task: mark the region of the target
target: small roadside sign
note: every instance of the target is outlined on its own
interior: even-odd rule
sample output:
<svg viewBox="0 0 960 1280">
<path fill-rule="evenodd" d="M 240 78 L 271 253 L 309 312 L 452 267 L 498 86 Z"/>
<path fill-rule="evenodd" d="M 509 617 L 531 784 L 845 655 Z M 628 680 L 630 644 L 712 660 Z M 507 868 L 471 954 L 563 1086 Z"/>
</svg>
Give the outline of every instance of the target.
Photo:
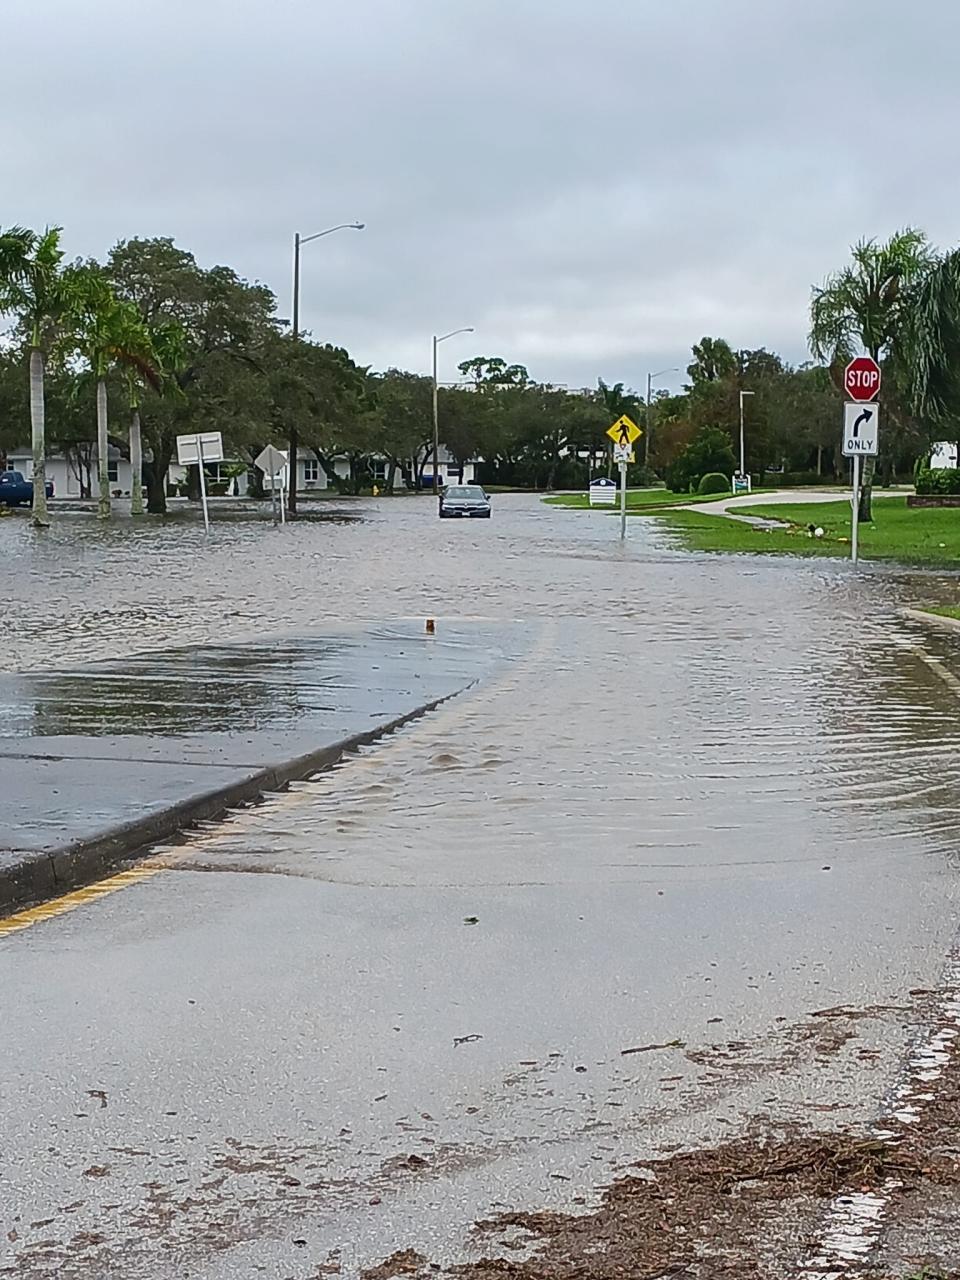
<svg viewBox="0 0 960 1280">
<path fill-rule="evenodd" d="M 615 462 L 624 462 L 630 464 L 635 463 L 635 453 L 629 445 L 624 446 L 617 443 L 614 447 L 613 457 Z"/>
<path fill-rule="evenodd" d="M 642 431 L 633 420 L 624 414 L 609 428 L 606 434 L 617 446 L 626 447 L 632 445 L 642 435 Z"/>
<path fill-rule="evenodd" d="M 611 506 L 615 505 L 617 493 L 617 487 L 613 479 L 599 478 L 590 483 L 589 490 L 589 500 L 590 506 L 597 506 L 602 505 Z"/>
<path fill-rule="evenodd" d="M 269 443 L 255 459 L 254 465 L 270 477 L 271 499 L 274 526 L 277 522 L 278 498 L 279 492 L 279 518 L 281 525 L 285 525 L 285 480 L 288 464 L 288 455 Z"/>
<path fill-rule="evenodd" d="M 202 506 L 205 529 L 209 534 L 209 515 L 204 466 L 204 462 L 219 462 L 224 460 L 221 432 L 202 432 L 193 434 L 177 435 L 178 463 L 183 466 L 198 465 Z"/>
<path fill-rule="evenodd" d="M 878 450 L 879 405 L 874 401 L 862 397 L 844 405 L 842 444 L 842 455 L 852 458 L 851 545 L 851 560 L 855 566 L 858 561 L 859 513 L 861 474 L 861 458 L 877 456 Z M 879 369 L 876 383 L 879 387 Z"/>
<path fill-rule="evenodd" d="M 217 431 L 195 433 L 177 436 L 178 463 L 183 466 L 199 464 L 201 460 L 205 462 L 221 462 L 224 458 L 221 432 Z"/>
<path fill-rule="evenodd" d="M 287 467 L 287 455 L 269 443 L 263 449 L 255 460 L 254 465 L 266 474 L 272 477 L 278 474 Z"/>
<path fill-rule="evenodd" d="M 842 454 L 847 457 L 866 456 L 876 456 L 878 452 L 879 405 L 875 402 L 847 402 L 844 407 L 844 421 L 842 443 Z"/>
</svg>

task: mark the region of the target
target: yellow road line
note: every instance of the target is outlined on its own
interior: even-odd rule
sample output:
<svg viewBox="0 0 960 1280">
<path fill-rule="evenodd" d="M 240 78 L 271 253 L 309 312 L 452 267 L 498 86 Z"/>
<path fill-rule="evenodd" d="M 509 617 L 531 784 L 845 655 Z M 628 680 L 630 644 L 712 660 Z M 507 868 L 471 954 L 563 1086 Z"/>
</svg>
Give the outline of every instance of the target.
<svg viewBox="0 0 960 1280">
<path fill-rule="evenodd" d="M 156 859 L 149 859 L 135 867 L 37 906 L 29 908 L 4 918 L 0 918 L 0 938 L 27 929 L 33 925 L 64 915 L 80 906 L 96 901 L 122 889 L 157 875 L 167 864 Z"/>
</svg>

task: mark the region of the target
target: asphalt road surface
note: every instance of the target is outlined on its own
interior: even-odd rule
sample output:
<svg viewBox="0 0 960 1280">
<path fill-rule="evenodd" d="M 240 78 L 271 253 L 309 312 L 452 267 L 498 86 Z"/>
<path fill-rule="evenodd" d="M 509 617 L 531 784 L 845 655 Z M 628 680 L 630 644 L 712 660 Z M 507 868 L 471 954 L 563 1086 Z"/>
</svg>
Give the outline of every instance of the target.
<svg viewBox="0 0 960 1280">
<path fill-rule="evenodd" d="M 660 1275 L 678 1258 L 693 1277 L 814 1275 L 830 1196 L 870 1178 L 833 1140 L 873 1136 L 925 1035 L 944 1020 L 957 904 L 960 652 L 953 637 L 901 616 L 901 606 L 955 597 L 955 581 L 872 567 L 680 554 L 650 522 L 631 519 L 626 549 L 607 514 L 546 509 L 529 498 L 499 497 L 490 524 L 441 523 L 417 500 L 345 506 L 344 521 L 273 530 L 224 526 L 207 546 L 195 528 L 104 532 L 80 520 L 32 552 L 25 523 L 4 523 L 0 543 L 28 555 L 27 578 L 48 595 L 46 621 L 15 620 L 4 661 L 19 670 L 213 637 L 308 633 L 331 618 L 425 616 L 519 621 L 526 642 L 477 688 L 328 773 L 162 851 L 162 866 L 135 883 L 0 937 L 0 1274 L 35 1280 L 353 1276 L 393 1255 L 382 1276 L 474 1263 L 474 1275 Z M 789 1196 L 769 1203 L 744 1199 L 736 1230 L 683 1162 L 719 1150 L 744 1187 L 800 1149 Z M 920 1195 L 893 1221 L 903 1262 L 922 1249 L 957 1267 L 926 1221 Z M 654 1231 L 635 1187 L 658 1177 L 669 1190 Z M 115 569 L 94 610 L 89 603 L 102 566 L 103 538 Z M 72 537 L 83 553 L 72 574 L 58 568 Z M 627 1175 L 628 1208 L 603 1190 Z M 558 1227 L 579 1220 L 576 1246 Z M 497 1273 L 482 1257 L 510 1258 Z"/>
</svg>

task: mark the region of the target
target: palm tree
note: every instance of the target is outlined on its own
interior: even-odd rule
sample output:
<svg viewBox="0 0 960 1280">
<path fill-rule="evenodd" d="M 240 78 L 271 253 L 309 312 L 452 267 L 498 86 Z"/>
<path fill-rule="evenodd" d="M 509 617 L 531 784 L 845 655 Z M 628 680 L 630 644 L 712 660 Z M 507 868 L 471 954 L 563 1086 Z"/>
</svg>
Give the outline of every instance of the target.
<svg viewBox="0 0 960 1280">
<path fill-rule="evenodd" d="M 68 273 L 76 301 L 74 346 L 87 362 L 96 384 L 98 473 L 99 483 L 98 517 L 107 519 L 111 516 L 107 377 L 112 368 L 121 367 L 132 370 L 143 379 L 159 389 L 159 378 L 150 333 L 135 304 L 117 299 L 108 281 L 95 266 L 81 266 Z M 131 490 L 136 492 L 136 481 Z"/>
<path fill-rule="evenodd" d="M 16 314 L 26 334 L 29 349 L 30 407 L 33 459 L 33 523 L 35 527 L 47 527 L 44 389 L 45 348 L 71 306 L 70 289 L 60 268 L 63 254 L 60 244 L 61 227 L 51 227 L 40 233 L 21 227 L 12 227 L 0 232 L 0 312 Z"/>
<path fill-rule="evenodd" d="M 947 426 L 956 437 L 960 420 L 960 370 L 956 356 L 960 349 L 960 249 L 947 254 L 928 271 L 914 291 L 904 347 L 904 364 L 913 408 L 918 415 L 941 430 Z"/>
<path fill-rule="evenodd" d="M 811 304 L 810 348 L 817 358 L 828 361 L 838 385 L 842 369 L 861 347 L 878 361 L 894 354 L 908 340 L 913 294 L 936 262 L 936 256 L 923 231 L 907 228 L 894 234 L 885 244 L 865 239 L 852 248 L 852 263 L 826 279 L 823 285 L 814 288 Z M 871 520 L 871 493 L 875 459 L 866 458 L 860 504 L 860 520 Z"/>
<path fill-rule="evenodd" d="M 687 368 L 687 373 L 694 384 L 719 381 L 737 370 L 737 360 L 728 342 L 723 338 L 716 339 L 705 336 L 692 347 L 693 361 Z"/>
<path fill-rule="evenodd" d="M 635 392 L 625 390 L 624 382 L 617 382 L 611 386 L 605 383 L 602 378 L 598 378 L 598 391 L 605 408 L 612 415 L 611 422 L 615 421 L 624 414 L 632 416 L 639 412 L 639 399 Z"/>
</svg>

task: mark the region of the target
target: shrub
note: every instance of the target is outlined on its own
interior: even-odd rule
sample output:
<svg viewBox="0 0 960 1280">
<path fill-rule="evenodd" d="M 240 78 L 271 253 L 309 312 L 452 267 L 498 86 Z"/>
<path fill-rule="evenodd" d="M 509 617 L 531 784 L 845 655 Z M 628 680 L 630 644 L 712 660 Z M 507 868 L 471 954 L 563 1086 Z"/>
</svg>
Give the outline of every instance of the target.
<svg viewBox="0 0 960 1280">
<path fill-rule="evenodd" d="M 673 492 L 682 493 L 695 490 L 701 478 L 709 473 L 721 472 L 731 476 L 735 468 L 735 461 L 728 433 L 716 427 L 703 427 L 697 434 L 691 443 L 682 450 L 667 470 L 666 483 Z"/>
<path fill-rule="evenodd" d="M 719 472 L 710 472 L 701 477 L 697 486 L 697 491 L 699 495 L 720 494 L 730 492 L 731 483 L 728 477 Z"/>
<path fill-rule="evenodd" d="M 930 468 L 925 466 L 916 472 L 916 492 L 920 495 L 955 495 L 960 494 L 960 468 Z"/>
</svg>

